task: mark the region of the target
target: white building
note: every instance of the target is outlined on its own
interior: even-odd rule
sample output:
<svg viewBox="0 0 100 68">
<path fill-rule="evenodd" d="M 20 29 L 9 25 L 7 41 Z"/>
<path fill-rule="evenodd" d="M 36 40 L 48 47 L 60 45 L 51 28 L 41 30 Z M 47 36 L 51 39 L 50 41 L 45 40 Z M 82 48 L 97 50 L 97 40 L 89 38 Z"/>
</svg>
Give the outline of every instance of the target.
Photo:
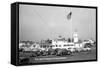
<svg viewBox="0 0 100 68">
<path fill-rule="evenodd" d="M 70 42 L 69 43 L 66 39 L 65 41 L 65 38 L 60 38 L 58 39 L 52 40 L 52 49 L 58 49 L 56 48 L 63 49 L 74 48 L 74 43 Z"/>
<path fill-rule="evenodd" d="M 40 49 L 40 45 L 37 43 L 35 43 L 31 45 L 30 48 L 31 51 L 36 51 Z"/>
<path fill-rule="evenodd" d="M 83 46 L 83 44 L 81 43 L 79 43 L 78 35 L 77 32 L 74 32 L 73 35 L 73 42 L 69 42 L 63 38 L 59 37 L 61 38 L 54 40 L 52 40 L 52 48 L 54 49 L 58 48 L 63 49 L 69 49 L 78 48 L 82 48 Z"/>
<path fill-rule="evenodd" d="M 25 45 L 25 43 L 21 43 L 20 41 L 19 46 L 19 48 L 22 48 L 23 45 Z"/>
</svg>

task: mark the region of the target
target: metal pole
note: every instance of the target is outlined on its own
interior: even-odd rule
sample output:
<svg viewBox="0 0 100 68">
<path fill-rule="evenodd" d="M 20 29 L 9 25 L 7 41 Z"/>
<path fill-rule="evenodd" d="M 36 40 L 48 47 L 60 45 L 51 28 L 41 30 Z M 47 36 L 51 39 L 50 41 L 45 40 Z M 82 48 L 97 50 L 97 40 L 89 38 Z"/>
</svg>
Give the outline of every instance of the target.
<svg viewBox="0 0 100 68">
<path fill-rule="evenodd" d="M 72 20 L 71 19 L 69 20 L 70 26 L 70 31 L 71 41 L 72 43 Z"/>
</svg>

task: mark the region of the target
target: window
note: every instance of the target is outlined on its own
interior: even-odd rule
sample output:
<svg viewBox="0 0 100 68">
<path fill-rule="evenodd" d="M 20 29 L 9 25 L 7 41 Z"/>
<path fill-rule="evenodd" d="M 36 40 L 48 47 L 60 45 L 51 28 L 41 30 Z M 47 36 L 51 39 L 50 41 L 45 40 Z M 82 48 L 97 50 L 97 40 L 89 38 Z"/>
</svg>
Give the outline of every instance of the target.
<svg viewBox="0 0 100 68">
<path fill-rule="evenodd" d="M 61 45 L 58 46 L 61 47 Z"/>
<path fill-rule="evenodd" d="M 55 47 L 55 45 L 52 45 L 52 47 Z"/>
<path fill-rule="evenodd" d="M 56 47 L 58 46 L 57 44 Z"/>
<path fill-rule="evenodd" d="M 63 45 L 66 46 L 68 45 Z"/>
</svg>

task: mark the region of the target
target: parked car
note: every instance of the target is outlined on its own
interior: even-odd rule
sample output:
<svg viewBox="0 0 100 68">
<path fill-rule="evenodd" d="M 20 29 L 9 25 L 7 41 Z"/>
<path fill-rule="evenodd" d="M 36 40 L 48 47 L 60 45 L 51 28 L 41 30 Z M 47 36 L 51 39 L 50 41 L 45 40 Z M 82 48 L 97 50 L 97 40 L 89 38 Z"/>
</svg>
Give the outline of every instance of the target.
<svg viewBox="0 0 100 68">
<path fill-rule="evenodd" d="M 60 49 L 58 50 L 56 55 L 59 56 L 70 55 L 71 55 L 71 51 L 64 49 Z"/>
<path fill-rule="evenodd" d="M 91 51 L 91 48 L 87 47 L 88 48 L 83 48 L 84 51 Z"/>
<path fill-rule="evenodd" d="M 68 48 L 67 50 L 72 52 L 73 53 L 74 53 L 76 49 L 74 48 Z"/>
<path fill-rule="evenodd" d="M 49 49 L 48 51 L 48 55 L 56 55 L 56 53 L 57 53 L 55 49 Z"/>
</svg>

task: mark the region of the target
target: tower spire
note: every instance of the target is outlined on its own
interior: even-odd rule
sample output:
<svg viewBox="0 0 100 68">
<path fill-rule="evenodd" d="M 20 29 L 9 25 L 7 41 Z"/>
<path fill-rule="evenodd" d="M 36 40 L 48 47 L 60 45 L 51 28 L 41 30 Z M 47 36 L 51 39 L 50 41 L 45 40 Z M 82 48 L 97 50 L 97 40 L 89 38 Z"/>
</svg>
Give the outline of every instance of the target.
<svg viewBox="0 0 100 68">
<path fill-rule="evenodd" d="M 78 38 L 77 29 L 75 29 L 75 32 L 73 34 L 74 43 L 78 42 L 79 39 Z"/>
</svg>

